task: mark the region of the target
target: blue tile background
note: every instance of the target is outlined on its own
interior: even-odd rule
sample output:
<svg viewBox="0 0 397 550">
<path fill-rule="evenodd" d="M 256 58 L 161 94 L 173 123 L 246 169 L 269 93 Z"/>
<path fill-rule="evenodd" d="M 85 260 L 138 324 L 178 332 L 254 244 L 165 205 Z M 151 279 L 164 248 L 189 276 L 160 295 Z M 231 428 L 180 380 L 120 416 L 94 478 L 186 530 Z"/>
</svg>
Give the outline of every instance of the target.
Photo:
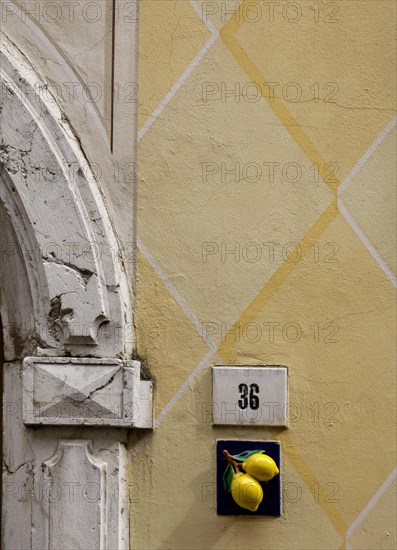
<svg viewBox="0 0 397 550">
<path fill-rule="evenodd" d="M 279 443 L 271 441 L 233 440 L 218 440 L 216 446 L 216 467 L 217 509 L 217 515 L 236 515 L 259 516 L 281 516 L 281 491 L 280 487 L 281 483 L 280 447 Z M 222 453 L 225 448 L 232 456 L 248 450 L 263 449 L 276 463 L 280 471 L 280 474 L 276 476 L 268 482 L 260 482 L 262 486 L 264 495 L 263 500 L 256 512 L 252 512 L 239 507 L 234 501 L 230 493 L 226 493 L 223 486 L 223 475 L 228 463 Z"/>
</svg>

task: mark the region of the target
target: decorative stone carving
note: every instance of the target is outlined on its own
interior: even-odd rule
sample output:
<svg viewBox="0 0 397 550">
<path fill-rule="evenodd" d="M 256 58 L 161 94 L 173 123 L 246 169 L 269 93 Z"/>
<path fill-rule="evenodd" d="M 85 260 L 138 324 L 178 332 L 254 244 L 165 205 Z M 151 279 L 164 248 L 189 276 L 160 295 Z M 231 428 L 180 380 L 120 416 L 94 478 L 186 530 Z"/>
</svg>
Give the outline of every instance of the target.
<svg viewBox="0 0 397 550">
<path fill-rule="evenodd" d="M 152 382 L 140 380 L 140 363 L 136 361 L 123 362 L 119 360 L 109 359 L 43 358 L 28 357 L 24 360 L 23 381 L 23 420 L 25 424 L 58 425 L 80 425 L 152 428 Z"/>
<path fill-rule="evenodd" d="M 28 74 L 22 76 L 12 63 L 17 55 L 11 45 L 2 36 L 0 56 L 0 67 L 2 124 L 0 130 L 0 165 L 2 172 L 0 200 L 11 220 L 25 261 L 36 320 L 36 332 L 44 348 L 70 351 L 75 355 L 92 355 L 93 346 L 97 356 L 130 355 L 133 347 L 133 327 L 130 291 L 120 248 L 97 182 L 78 145 L 78 140 L 60 112 L 54 113 L 54 104 L 51 113 L 39 92 L 41 83 L 36 76 L 37 85 L 31 80 L 35 77 L 24 63 L 18 62 Z"/>
<path fill-rule="evenodd" d="M 107 464 L 94 456 L 90 440 L 61 440 L 54 455 L 43 464 L 45 482 L 42 493 L 46 507 L 46 528 L 48 548 L 60 549 L 65 548 L 84 548 L 105 550 L 107 546 L 106 517 L 106 501 L 109 496 L 106 491 L 107 477 Z M 67 498 L 60 498 L 67 488 Z M 99 529 L 94 528 L 99 525 Z"/>
<path fill-rule="evenodd" d="M 127 550 L 129 546 L 129 503 L 136 486 L 127 476 L 128 428 L 152 428 L 152 384 L 140 378 L 140 363 L 128 360 L 134 349 L 133 309 L 134 235 L 134 211 L 133 172 L 136 136 L 135 118 L 136 104 L 115 99 L 116 83 L 129 93 L 135 77 L 135 55 L 136 21 L 127 24 L 115 16 L 116 0 L 105 5 L 112 18 L 112 36 L 101 28 L 85 33 L 85 25 L 69 26 L 70 45 L 79 44 L 83 34 L 103 48 L 98 58 L 112 60 L 112 64 L 82 62 L 68 57 L 57 37 L 52 39 L 50 29 L 38 24 L 15 1 L 5 0 L 6 26 L 0 30 L 0 92 L 2 124 L 0 130 L 0 231 L 8 246 L 0 266 L 0 304 L 5 339 L 3 453 L 3 545 L 6 550 L 21 548 L 36 550 Z M 91 79 L 87 71 L 93 68 L 102 75 L 108 101 L 98 109 L 80 93 Z M 56 90 L 71 83 L 78 97 L 72 102 L 52 94 L 52 82 Z M 103 177 L 95 169 L 100 163 Z M 131 62 L 123 62 L 127 54 Z"/>
<path fill-rule="evenodd" d="M 97 550 L 129 550 L 129 500 L 137 497 L 138 487 L 136 481 L 127 476 L 127 455 L 128 429 L 104 426 L 97 428 L 90 425 L 49 426 L 37 424 L 32 428 L 23 424 L 23 364 L 18 362 L 4 364 L 4 406 L 3 410 L 4 432 L 3 463 L 3 547 L 7 550 L 19 548 L 35 550 L 68 550 L 72 549 Z M 75 526 L 77 521 L 81 527 L 80 532 L 73 534 L 69 529 L 68 522 Z M 54 537 L 58 540 L 62 535 L 66 537 L 63 544 L 57 544 Z M 77 545 L 73 545 L 72 536 L 78 537 Z M 76 513 L 82 517 L 79 521 Z"/>
</svg>

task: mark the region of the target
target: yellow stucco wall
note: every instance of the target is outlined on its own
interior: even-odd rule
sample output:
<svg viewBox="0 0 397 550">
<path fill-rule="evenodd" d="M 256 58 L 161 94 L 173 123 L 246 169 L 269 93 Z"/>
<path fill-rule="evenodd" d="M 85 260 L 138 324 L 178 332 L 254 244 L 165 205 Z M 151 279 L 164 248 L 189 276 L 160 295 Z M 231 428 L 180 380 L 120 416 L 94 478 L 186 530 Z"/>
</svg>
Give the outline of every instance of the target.
<svg viewBox="0 0 397 550">
<path fill-rule="evenodd" d="M 394 46 L 395 6 L 393 1 L 256 2 L 202 2 L 191 0 L 140 0 L 138 203 L 137 333 L 139 355 L 145 359 L 155 382 L 155 431 L 130 442 L 131 548 L 148 549 L 334 549 L 396 549 L 395 499 L 395 216 L 395 81 Z M 279 439 L 282 449 L 283 515 L 279 518 L 217 517 L 215 510 L 215 439 Z M 289 367 L 289 397 L 293 412 L 288 429 L 212 427 L 206 408 L 211 402 L 211 366 L 215 364 L 281 364 Z"/>
</svg>

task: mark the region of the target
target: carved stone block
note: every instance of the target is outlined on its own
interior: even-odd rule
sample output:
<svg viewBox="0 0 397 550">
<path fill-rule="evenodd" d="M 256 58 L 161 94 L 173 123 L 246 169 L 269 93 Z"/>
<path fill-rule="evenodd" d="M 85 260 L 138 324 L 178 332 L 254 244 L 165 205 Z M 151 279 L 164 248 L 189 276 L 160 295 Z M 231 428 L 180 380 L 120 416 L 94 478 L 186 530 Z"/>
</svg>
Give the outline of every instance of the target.
<svg viewBox="0 0 397 550">
<path fill-rule="evenodd" d="M 106 549 L 106 485 L 107 467 L 106 463 L 95 457 L 92 450 L 91 442 L 86 440 L 64 440 L 59 442 L 58 447 L 54 455 L 44 463 L 44 475 L 45 483 L 43 487 L 46 518 L 46 527 L 48 547 L 57 549 L 68 548 Z M 67 498 L 61 498 L 64 487 L 69 489 Z"/>
<path fill-rule="evenodd" d="M 23 361 L 23 423 L 29 425 L 80 425 L 152 428 L 152 382 L 140 380 L 140 364 L 137 360 L 124 362 L 114 359 L 43 358 L 29 357 Z"/>
</svg>

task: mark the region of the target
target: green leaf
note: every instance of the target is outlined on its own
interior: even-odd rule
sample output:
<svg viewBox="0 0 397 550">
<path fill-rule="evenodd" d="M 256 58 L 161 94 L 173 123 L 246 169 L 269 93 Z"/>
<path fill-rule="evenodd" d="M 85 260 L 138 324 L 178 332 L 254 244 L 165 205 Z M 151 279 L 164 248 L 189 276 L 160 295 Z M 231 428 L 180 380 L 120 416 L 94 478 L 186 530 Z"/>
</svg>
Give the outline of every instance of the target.
<svg viewBox="0 0 397 550">
<path fill-rule="evenodd" d="M 232 455 L 235 460 L 238 461 L 242 462 L 244 461 L 251 456 L 255 454 L 266 454 L 266 451 L 264 450 L 256 450 L 252 451 L 245 451 L 241 453 L 236 455 Z"/>
<path fill-rule="evenodd" d="M 227 493 L 230 493 L 231 489 L 231 484 L 233 479 L 234 473 L 232 466 L 229 463 L 223 475 L 223 480 L 224 488 Z"/>
</svg>

